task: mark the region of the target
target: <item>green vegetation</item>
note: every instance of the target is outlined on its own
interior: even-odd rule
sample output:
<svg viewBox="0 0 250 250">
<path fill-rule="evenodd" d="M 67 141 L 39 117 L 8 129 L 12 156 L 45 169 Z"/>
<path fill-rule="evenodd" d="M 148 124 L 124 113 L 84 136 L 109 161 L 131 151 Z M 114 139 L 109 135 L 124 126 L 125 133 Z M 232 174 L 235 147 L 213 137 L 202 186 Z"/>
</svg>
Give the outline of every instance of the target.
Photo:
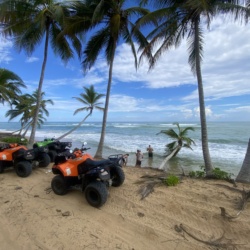
<svg viewBox="0 0 250 250">
<path fill-rule="evenodd" d="M 176 186 L 179 182 L 179 178 L 173 175 L 169 175 L 166 179 L 165 178 L 163 183 L 168 186 Z"/>
<path fill-rule="evenodd" d="M 166 135 L 175 141 L 172 142 L 167 144 L 166 147 L 166 152 L 168 155 L 175 151 L 172 157 L 176 156 L 183 146 L 192 150 L 191 146 L 192 144 L 195 145 L 195 143 L 191 138 L 187 137 L 187 134 L 189 130 L 193 131 L 196 130 L 192 127 L 187 127 L 183 129 L 181 128 L 180 127 L 178 122 L 176 122 L 172 124 L 175 125 L 176 125 L 178 129 L 178 132 L 175 132 L 173 128 L 166 130 L 161 130 L 157 135 L 162 133 Z"/>
<path fill-rule="evenodd" d="M 233 174 L 229 173 L 226 172 L 221 170 L 218 168 L 214 168 L 213 173 L 213 174 L 216 179 L 225 180 L 230 180 L 233 178 L 231 178 Z"/>
<path fill-rule="evenodd" d="M 3 103 L 7 102 L 10 104 L 13 99 L 18 99 L 18 95 L 19 95 L 22 93 L 20 89 L 21 87 L 26 88 L 21 78 L 13 72 L 8 70 L 4 68 L 0 68 L 0 103 L 5 104 Z"/>
<path fill-rule="evenodd" d="M 15 131 L 15 132 L 19 132 L 19 135 L 24 138 L 28 130 L 32 125 L 34 122 L 34 116 L 37 106 L 38 91 L 36 89 L 32 95 L 28 94 L 22 95 L 11 103 L 12 109 L 8 110 L 4 116 L 9 117 L 9 121 L 10 121 L 15 118 L 20 117 L 21 126 L 20 130 Z M 52 105 L 54 104 L 52 100 L 50 99 L 44 100 L 45 93 L 43 92 L 42 91 L 40 98 L 40 103 L 39 114 L 37 124 L 38 127 L 46 121 L 46 119 L 43 115 L 49 116 L 49 112 L 46 108 L 47 103 L 51 104 Z M 23 129 L 25 131 L 22 133 Z"/>
<path fill-rule="evenodd" d="M 224 171 L 219 168 L 214 168 L 212 172 L 212 176 L 211 177 L 215 179 L 224 180 L 230 180 L 233 178 L 231 178 L 233 174 L 229 173 L 228 173 Z M 204 178 L 206 175 L 205 166 L 201 165 L 203 166 L 200 166 L 201 171 L 191 171 L 189 172 L 189 176 L 192 178 Z"/>
<path fill-rule="evenodd" d="M 25 145 L 27 145 L 28 141 L 26 138 L 18 137 L 7 137 L 0 140 L 7 143 L 19 143 Z"/>
<path fill-rule="evenodd" d="M 162 133 L 166 135 L 175 141 L 172 142 L 167 144 L 166 146 L 166 150 L 167 156 L 161 164 L 159 168 L 162 169 L 169 159 L 170 160 L 173 156 L 174 158 L 183 147 L 188 148 L 192 150 L 191 145 L 194 144 L 195 146 L 195 143 L 191 138 L 187 137 L 187 134 L 189 130 L 194 131 L 194 128 L 192 127 L 187 127 L 183 129 L 181 128 L 180 127 L 178 122 L 174 123 L 173 124 L 177 126 L 178 130 L 178 132 L 175 132 L 172 128 L 167 130 L 161 130 L 157 135 Z"/>
</svg>

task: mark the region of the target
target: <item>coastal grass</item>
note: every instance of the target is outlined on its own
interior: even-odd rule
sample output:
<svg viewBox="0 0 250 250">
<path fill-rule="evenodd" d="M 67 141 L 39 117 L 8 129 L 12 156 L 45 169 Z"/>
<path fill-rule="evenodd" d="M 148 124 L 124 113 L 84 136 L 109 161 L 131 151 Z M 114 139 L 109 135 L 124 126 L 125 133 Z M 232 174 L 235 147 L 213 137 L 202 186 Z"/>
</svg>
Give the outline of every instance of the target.
<svg viewBox="0 0 250 250">
<path fill-rule="evenodd" d="M 233 179 L 232 178 L 233 174 L 222 170 L 221 169 L 216 167 L 216 168 L 213 169 L 213 178 L 216 179 L 229 181 Z M 194 171 L 190 171 L 189 173 L 189 177 L 194 178 L 205 178 L 206 174 L 205 167 L 203 164 L 200 168 L 202 170 Z"/>
</svg>

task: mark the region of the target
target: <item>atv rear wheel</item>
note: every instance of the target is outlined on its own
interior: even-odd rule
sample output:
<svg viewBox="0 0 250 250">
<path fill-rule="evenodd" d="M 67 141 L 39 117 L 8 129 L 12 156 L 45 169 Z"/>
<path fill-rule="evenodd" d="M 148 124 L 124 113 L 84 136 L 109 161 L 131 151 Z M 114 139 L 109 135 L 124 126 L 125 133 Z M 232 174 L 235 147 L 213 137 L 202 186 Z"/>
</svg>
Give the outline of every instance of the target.
<svg viewBox="0 0 250 250">
<path fill-rule="evenodd" d="M 50 158 L 50 162 L 54 162 L 55 160 L 56 155 L 57 157 L 57 152 L 54 150 L 50 150 L 48 153 L 48 154 Z"/>
<path fill-rule="evenodd" d="M 17 175 L 20 177 L 24 177 L 22 178 L 29 176 L 31 174 L 32 170 L 32 164 L 30 162 L 26 161 L 22 161 L 18 162 L 15 166 L 15 168 Z"/>
<path fill-rule="evenodd" d="M 90 205 L 97 208 L 102 206 L 107 200 L 108 196 L 108 191 L 106 187 L 102 182 L 98 181 L 94 181 L 87 185 L 87 186 L 85 190 L 85 195 L 86 199 Z"/>
<path fill-rule="evenodd" d="M 41 153 L 40 153 L 38 157 L 39 167 L 47 167 L 50 163 L 50 158 L 48 154 L 44 152 L 43 152 Z"/>
<path fill-rule="evenodd" d="M 117 187 L 122 185 L 125 179 L 125 175 L 123 171 L 120 167 L 114 166 L 113 165 L 110 169 L 110 173 L 112 181 L 112 186 Z"/>
<path fill-rule="evenodd" d="M 67 192 L 68 191 L 67 184 L 64 177 L 62 175 L 58 175 L 56 176 L 52 179 L 51 184 L 52 190 L 53 190 L 55 194 L 60 195 L 65 195 Z"/>
<path fill-rule="evenodd" d="M 3 163 L 4 162 L 0 161 L 0 173 L 3 173 L 4 171 Z"/>
</svg>

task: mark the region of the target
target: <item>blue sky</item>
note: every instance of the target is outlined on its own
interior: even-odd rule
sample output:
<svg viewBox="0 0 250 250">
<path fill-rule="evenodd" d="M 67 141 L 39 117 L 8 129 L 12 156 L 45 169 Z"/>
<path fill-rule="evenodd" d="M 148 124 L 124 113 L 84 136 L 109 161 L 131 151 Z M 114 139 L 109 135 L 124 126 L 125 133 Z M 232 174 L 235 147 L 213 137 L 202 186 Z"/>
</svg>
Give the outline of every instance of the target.
<svg viewBox="0 0 250 250">
<path fill-rule="evenodd" d="M 178 49 L 174 49 L 163 54 L 154 69 L 148 72 L 148 65 L 145 60 L 136 73 L 133 57 L 129 47 L 121 41 L 116 52 L 113 73 L 113 78 L 108 117 L 108 121 L 121 121 L 148 122 L 161 121 L 165 122 L 186 121 L 199 121 L 199 109 L 197 85 L 196 79 L 191 72 L 188 60 L 187 43 L 184 39 Z M 250 121 L 250 28 L 244 24 L 236 23 L 227 18 L 218 17 L 213 20 L 209 32 L 204 24 L 204 59 L 202 65 L 202 70 L 207 117 L 207 121 Z M 94 67 L 84 76 L 80 62 L 77 57 L 66 65 L 49 50 L 48 59 L 44 79 L 43 90 L 46 94 L 45 98 L 54 100 L 54 105 L 47 107 L 50 113 L 46 121 L 80 121 L 87 113 L 81 112 L 74 116 L 73 114 L 76 109 L 81 107 L 80 103 L 71 97 L 78 97 L 83 90 L 83 86 L 94 85 L 97 92 L 105 94 L 108 80 L 108 67 L 104 57 L 100 55 Z M 32 93 L 38 86 L 43 58 L 44 42 L 35 51 L 31 57 L 27 57 L 24 52 L 18 53 L 13 46 L 11 39 L 7 40 L 0 36 L 0 67 L 8 69 L 19 75 L 29 88 L 23 89 L 23 93 Z M 102 115 L 100 111 L 94 110 L 92 117 L 88 118 L 89 122 L 102 121 Z M 8 121 L 4 114 L 10 107 L 6 104 L 0 106 L 0 121 Z M 104 107 L 105 99 L 101 99 Z"/>
</svg>

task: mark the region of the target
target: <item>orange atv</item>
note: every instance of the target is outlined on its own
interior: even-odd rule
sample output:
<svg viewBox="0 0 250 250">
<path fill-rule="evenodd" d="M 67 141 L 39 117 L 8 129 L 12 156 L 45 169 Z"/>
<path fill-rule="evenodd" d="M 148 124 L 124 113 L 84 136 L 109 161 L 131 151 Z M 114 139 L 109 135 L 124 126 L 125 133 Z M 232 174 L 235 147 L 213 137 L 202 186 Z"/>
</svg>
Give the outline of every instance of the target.
<svg viewBox="0 0 250 250">
<path fill-rule="evenodd" d="M 85 197 L 89 204 L 95 207 L 99 207 L 103 205 L 106 201 L 108 197 L 108 192 L 107 187 L 112 186 L 117 187 L 122 185 L 125 179 L 125 176 L 123 171 L 119 165 L 122 155 L 115 155 L 118 157 L 113 157 L 109 159 L 100 161 L 94 161 L 92 157 L 88 154 L 83 152 L 90 148 L 83 148 L 75 150 L 73 153 L 68 152 L 59 154 L 55 159 L 55 163 L 52 168 L 53 173 L 57 175 L 52 179 L 51 186 L 53 191 L 58 195 L 63 195 L 67 193 L 70 188 L 78 189 L 85 192 Z"/>
<path fill-rule="evenodd" d="M 26 177 L 30 175 L 32 171 L 32 164 L 34 163 L 38 164 L 39 167 L 45 167 L 49 165 L 50 161 L 50 159 L 46 152 L 48 150 L 44 147 L 42 147 L 28 150 L 25 146 L 15 143 L 11 143 L 13 144 L 4 144 L 0 145 L 0 173 L 3 173 L 4 169 L 10 167 L 14 167 L 15 170 L 18 176 L 22 177 Z"/>
</svg>

